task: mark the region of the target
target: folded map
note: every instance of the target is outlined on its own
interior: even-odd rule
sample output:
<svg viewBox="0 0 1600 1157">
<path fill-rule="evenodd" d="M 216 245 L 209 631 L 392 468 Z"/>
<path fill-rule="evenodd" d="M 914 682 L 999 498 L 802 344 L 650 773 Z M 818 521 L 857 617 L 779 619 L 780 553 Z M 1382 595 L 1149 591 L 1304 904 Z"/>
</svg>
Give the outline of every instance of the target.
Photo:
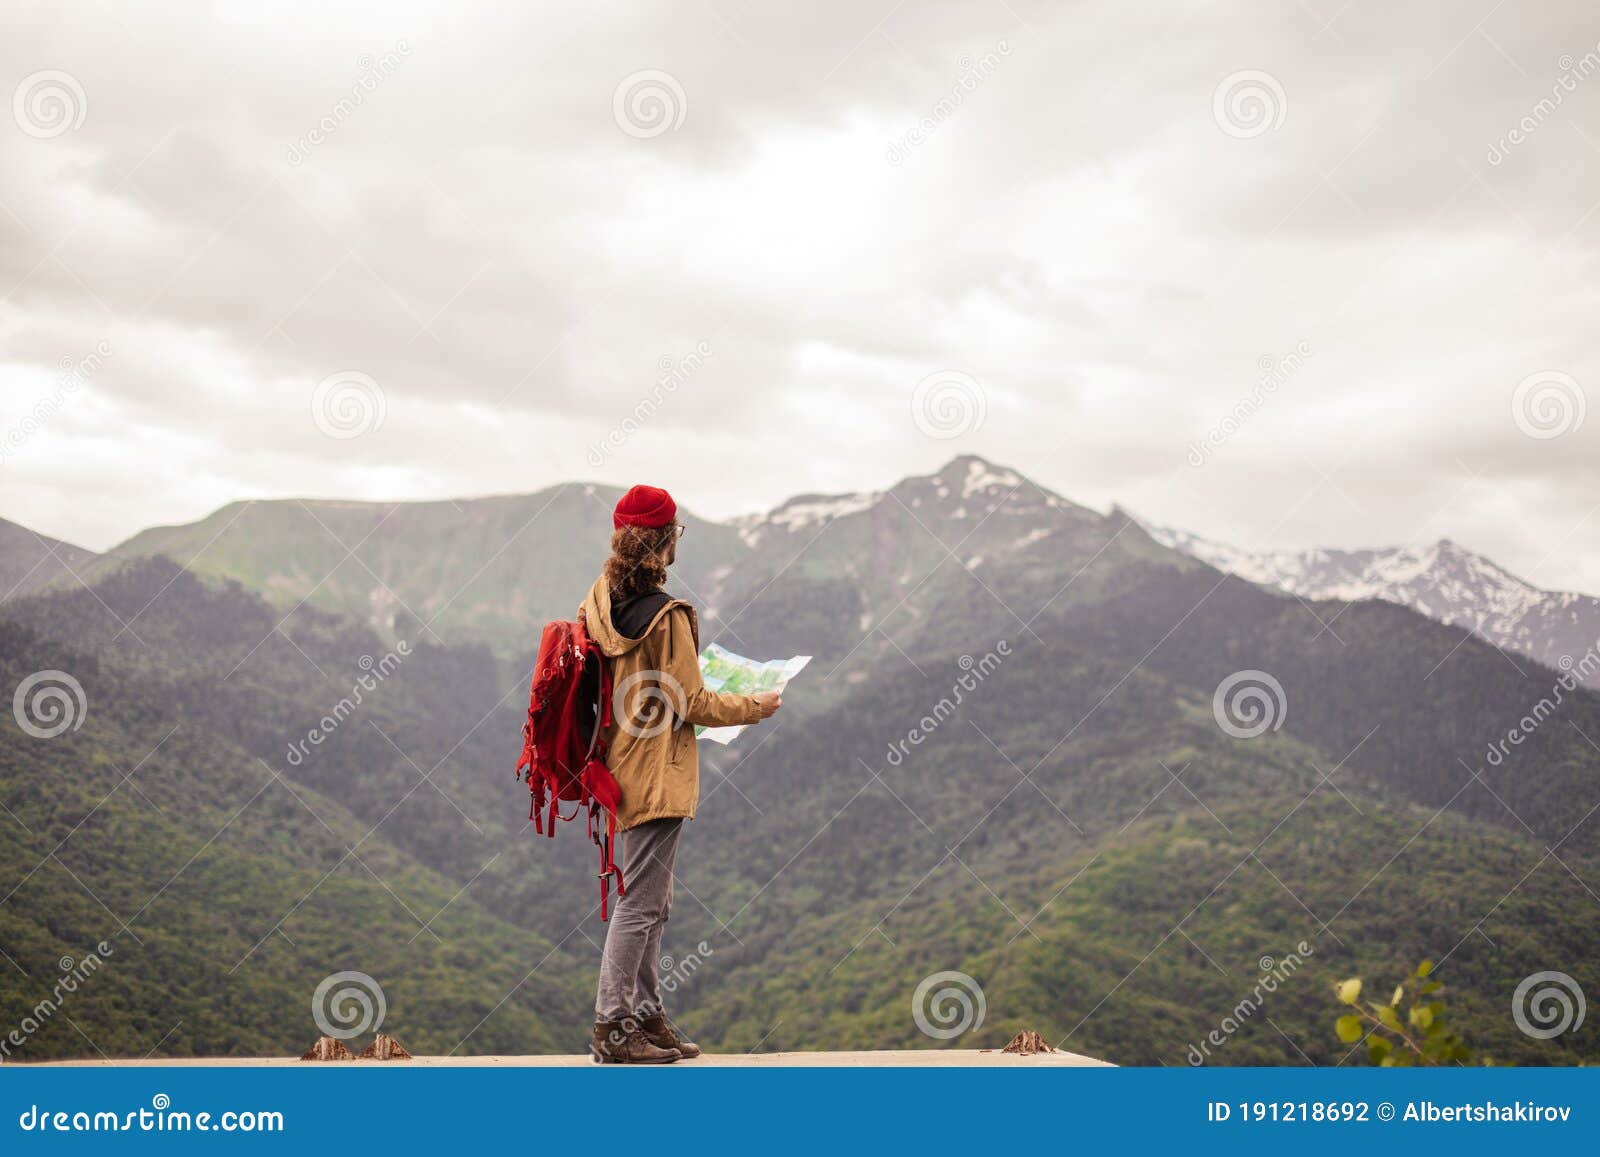
<svg viewBox="0 0 1600 1157">
<path fill-rule="evenodd" d="M 705 686 L 710 690 L 745 695 L 766 691 L 782 691 L 789 681 L 810 662 L 811 656 L 799 656 L 776 660 L 753 660 L 731 652 L 716 644 L 711 644 L 698 656 Z M 744 730 L 746 725 L 718 727 L 697 727 L 697 735 L 724 745 L 728 744 Z"/>
</svg>

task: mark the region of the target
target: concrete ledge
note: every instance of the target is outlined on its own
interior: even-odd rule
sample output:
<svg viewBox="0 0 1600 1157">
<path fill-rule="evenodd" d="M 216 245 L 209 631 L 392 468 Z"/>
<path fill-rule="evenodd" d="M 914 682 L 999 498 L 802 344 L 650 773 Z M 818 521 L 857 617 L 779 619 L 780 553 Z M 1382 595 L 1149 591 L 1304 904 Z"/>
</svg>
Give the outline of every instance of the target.
<svg viewBox="0 0 1600 1157">
<path fill-rule="evenodd" d="M 697 1059 L 660 1067 L 748 1067 L 771 1068 L 800 1067 L 1112 1067 L 1106 1062 L 1066 1051 L 1022 1056 L 991 1050 L 926 1049 L 920 1050 L 738 1054 L 707 1054 Z M 354 1066 L 390 1068 L 437 1067 L 596 1067 L 586 1055 L 552 1055 L 544 1056 L 424 1056 L 405 1061 L 300 1062 L 296 1057 L 133 1060 L 95 1059 L 36 1063 L 28 1067 L 127 1067 L 150 1068 L 198 1067 L 232 1068 L 297 1066 L 309 1069 L 340 1069 Z"/>
</svg>

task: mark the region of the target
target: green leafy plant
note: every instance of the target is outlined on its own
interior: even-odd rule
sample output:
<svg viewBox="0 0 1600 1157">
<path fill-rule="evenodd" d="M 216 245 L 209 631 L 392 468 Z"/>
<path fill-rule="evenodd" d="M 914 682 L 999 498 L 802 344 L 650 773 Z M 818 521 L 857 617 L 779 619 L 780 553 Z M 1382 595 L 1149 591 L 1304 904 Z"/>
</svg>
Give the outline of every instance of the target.
<svg viewBox="0 0 1600 1157">
<path fill-rule="evenodd" d="M 1363 982 L 1360 978 L 1347 978 L 1334 986 L 1337 999 L 1351 1010 L 1337 1018 L 1334 1029 L 1342 1042 L 1353 1045 L 1365 1038 L 1369 1062 L 1385 1067 L 1423 1065 L 1462 1064 L 1471 1062 L 1471 1051 L 1447 1022 L 1445 1005 L 1439 995 L 1443 987 L 1439 981 L 1430 978 L 1433 962 L 1424 959 L 1408 979 L 1395 987 L 1386 1004 L 1362 1000 Z"/>
</svg>

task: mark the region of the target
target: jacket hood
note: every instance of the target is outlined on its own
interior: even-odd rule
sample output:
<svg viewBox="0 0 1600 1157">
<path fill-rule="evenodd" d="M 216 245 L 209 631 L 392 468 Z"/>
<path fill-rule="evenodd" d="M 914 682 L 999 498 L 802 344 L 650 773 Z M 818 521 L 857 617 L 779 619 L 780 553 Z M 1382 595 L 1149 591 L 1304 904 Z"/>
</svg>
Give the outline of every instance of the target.
<svg viewBox="0 0 1600 1157">
<path fill-rule="evenodd" d="M 678 599 L 669 599 L 650 621 L 645 631 L 637 638 L 628 637 L 617 631 L 613 623 L 610 590 L 602 575 L 594 583 L 579 609 L 589 635 L 607 657 L 612 658 L 628 653 L 640 645 L 672 607 L 689 605 Z"/>
</svg>

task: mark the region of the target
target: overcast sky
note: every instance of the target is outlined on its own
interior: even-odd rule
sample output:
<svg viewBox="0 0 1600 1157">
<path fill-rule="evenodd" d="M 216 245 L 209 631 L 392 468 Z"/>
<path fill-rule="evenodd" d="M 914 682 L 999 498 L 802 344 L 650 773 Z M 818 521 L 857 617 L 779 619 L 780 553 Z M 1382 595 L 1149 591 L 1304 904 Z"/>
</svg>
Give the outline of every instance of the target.
<svg viewBox="0 0 1600 1157">
<path fill-rule="evenodd" d="M 391 499 L 528 491 L 573 478 L 664 484 L 699 514 L 728 517 L 801 492 L 876 488 L 974 451 L 1101 510 L 1117 502 L 1148 518 L 1251 548 L 1380 545 L 1452 537 L 1545 586 L 1600 592 L 1600 409 L 1600 12 L 1591 4 L 1329 0 L 1214 5 L 847 0 L 839 3 L 511 4 L 100 5 L 8 2 L 0 46 L 0 267 L 0 516 L 99 549 L 151 524 L 192 520 L 235 498 L 304 495 Z"/>
</svg>

